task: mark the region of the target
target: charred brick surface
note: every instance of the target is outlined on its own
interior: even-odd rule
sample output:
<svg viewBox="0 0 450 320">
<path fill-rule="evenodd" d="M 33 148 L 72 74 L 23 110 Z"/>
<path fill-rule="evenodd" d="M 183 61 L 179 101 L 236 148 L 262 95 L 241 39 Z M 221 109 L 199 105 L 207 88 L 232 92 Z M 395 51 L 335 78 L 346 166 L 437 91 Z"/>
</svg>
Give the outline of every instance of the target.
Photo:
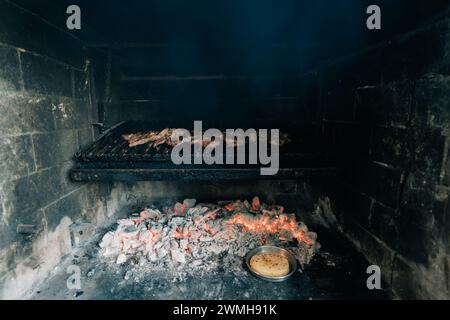
<svg viewBox="0 0 450 320">
<path fill-rule="evenodd" d="M 73 155 L 80 146 L 93 140 L 93 115 L 89 94 L 89 70 L 86 66 L 83 43 L 63 29 L 64 25 L 57 26 L 9 1 L 0 1 L 0 184 L 0 298 L 18 298 L 34 282 L 42 279 L 68 250 L 68 225 L 93 208 L 95 204 L 86 200 L 86 193 L 96 193 L 91 185 L 71 183 L 68 173 Z"/>
<path fill-rule="evenodd" d="M 393 291 L 403 298 L 441 298 L 450 296 L 448 272 L 449 266 L 448 235 L 448 203 L 449 199 L 448 178 L 448 132 L 450 112 L 448 95 L 449 35 L 449 21 L 445 19 L 361 53 L 349 57 L 317 71 L 325 81 L 321 81 L 319 99 L 322 104 L 323 129 L 333 147 L 342 155 L 342 163 L 348 168 L 347 173 L 336 183 L 341 191 L 331 196 L 338 209 L 337 215 L 344 227 L 344 231 L 364 253 L 369 261 L 382 267 L 385 278 Z M 336 130 L 337 125 L 348 129 Z"/>
</svg>

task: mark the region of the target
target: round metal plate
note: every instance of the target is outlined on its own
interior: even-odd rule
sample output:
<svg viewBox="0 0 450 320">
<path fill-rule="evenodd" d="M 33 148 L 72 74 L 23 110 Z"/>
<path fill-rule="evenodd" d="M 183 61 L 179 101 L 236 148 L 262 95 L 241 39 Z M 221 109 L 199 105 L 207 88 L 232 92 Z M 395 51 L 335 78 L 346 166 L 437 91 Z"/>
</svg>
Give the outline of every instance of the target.
<svg viewBox="0 0 450 320">
<path fill-rule="evenodd" d="M 276 282 L 281 282 L 286 280 L 292 276 L 297 269 L 297 262 L 294 256 L 285 249 L 273 246 L 262 246 L 252 250 L 247 254 L 245 258 L 246 264 L 251 273 L 258 277 L 267 281 Z M 289 265 L 289 272 L 287 275 L 279 277 L 271 277 L 262 275 L 253 270 L 250 265 L 250 260 L 253 256 L 257 254 L 261 254 L 262 253 L 273 253 L 280 254 L 287 258 Z"/>
</svg>

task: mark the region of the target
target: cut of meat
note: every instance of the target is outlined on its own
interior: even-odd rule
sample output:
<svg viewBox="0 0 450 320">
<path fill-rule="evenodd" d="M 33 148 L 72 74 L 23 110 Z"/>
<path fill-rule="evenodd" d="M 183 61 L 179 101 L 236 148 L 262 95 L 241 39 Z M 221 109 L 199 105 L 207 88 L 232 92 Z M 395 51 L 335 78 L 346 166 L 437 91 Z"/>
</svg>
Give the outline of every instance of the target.
<svg viewBox="0 0 450 320">
<path fill-rule="evenodd" d="M 171 139 L 172 135 L 176 129 L 172 128 L 166 128 L 160 131 L 153 131 L 134 133 L 127 133 L 122 135 L 122 138 L 127 141 L 130 148 L 146 144 L 151 144 L 151 147 L 157 149 L 160 145 L 175 146 L 178 142 Z M 217 144 L 218 141 L 203 137 L 203 131 L 201 138 L 191 139 L 191 144 L 199 144 L 205 147 L 211 144 Z M 228 137 L 225 132 L 222 132 L 226 146 L 240 146 L 244 144 L 246 140 L 239 140 Z M 280 132 L 278 145 L 281 146 L 285 145 L 291 142 L 288 134 Z M 258 140 L 256 134 L 249 137 L 249 141 L 254 143 Z M 271 144 L 273 143 L 270 139 Z"/>
</svg>

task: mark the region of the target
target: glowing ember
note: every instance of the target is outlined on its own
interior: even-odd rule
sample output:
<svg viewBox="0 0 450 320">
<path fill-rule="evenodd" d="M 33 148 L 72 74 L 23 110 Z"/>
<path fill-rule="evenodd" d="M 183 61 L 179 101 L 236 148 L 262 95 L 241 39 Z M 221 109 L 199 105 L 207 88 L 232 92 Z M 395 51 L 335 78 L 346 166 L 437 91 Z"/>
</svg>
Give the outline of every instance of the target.
<svg viewBox="0 0 450 320">
<path fill-rule="evenodd" d="M 259 210 L 260 206 L 260 202 L 258 197 L 254 197 L 252 201 L 252 205 L 251 206 L 252 210 L 256 211 Z"/>
<path fill-rule="evenodd" d="M 306 225 L 297 221 L 294 214 L 285 214 L 283 207 L 264 204 L 256 196 L 251 202 L 243 201 L 224 202 L 216 204 L 196 204 L 196 199 L 187 199 L 170 207 L 165 207 L 162 211 L 148 208 L 138 214 L 133 214 L 127 219 L 119 219 L 117 230 L 106 233 L 100 244 L 103 255 L 115 257 L 118 264 L 126 262 L 129 257 L 135 257 L 143 263 L 156 264 L 161 267 L 172 267 L 178 271 L 185 265 L 187 269 L 210 270 L 220 265 L 219 260 L 232 261 L 238 261 L 234 265 L 240 268 L 242 264 L 242 257 L 251 249 L 264 244 L 280 245 L 286 247 L 294 252 L 301 263 L 308 263 L 316 251 L 316 234 L 308 231 Z M 212 263 L 211 259 L 217 262 Z"/>
<path fill-rule="evenodd" d="M 278 215 L 272 218 L 267 213 L 263 213 L 260 217 L 238 214 L 225 222 L 229 224 L 240 225 L 243 227 L 244 231 L 256 233 L 261 233 L 278 234 L 283 235 L 289 233 L 295 239 L 300 242 L 310 245 L 314 245 L 314 239 L 309 239 L 307 227 L 303 223 L 298 224 L 294 216 L 290 217 L 286 215 Z"/>
<path fill-rule="evenodd" d="M 174 233 L 174 238 L 177 239 L 189 238 L 191 237 L 191 233 L 188 231 L 184 231 L 184 226 L 181 230 L 181 231 L 177 228 Z"/>
</svg>

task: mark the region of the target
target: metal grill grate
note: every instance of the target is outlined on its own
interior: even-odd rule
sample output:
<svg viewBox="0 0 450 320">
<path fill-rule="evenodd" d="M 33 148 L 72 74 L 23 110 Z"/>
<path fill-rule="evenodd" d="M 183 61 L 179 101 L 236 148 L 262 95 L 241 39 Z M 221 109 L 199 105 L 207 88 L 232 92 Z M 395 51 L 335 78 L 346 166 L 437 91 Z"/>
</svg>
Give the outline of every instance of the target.
<svg viewBox="0 0 450 320">
<path fill-rule="evenodd" d="M 122 138 L 122 134 L 161 130 L 167 127 L 180 127 L 191 129 L 193 123 L 143 122 L 124 122 L 113 127 L 97 138 L 95 142 L 87 148 L 77 153 L 75 157 L 77 163 L 71 172 L 71 178 L 77 181 L 152 180 L 193 179 L 242 179 L 265 178 L 287 179 L 310 175 L 326 175 L 336 172 L 334 155 L 324 151 L 324 146 L 318 142 L 314 127 L 306 127 L 299 129 L 285 123 L 279 126 L 280 130 L 289 134 L 291 142 L 287 145 L 280 148 L 280 172 L 275 176 L 260 176 L 260 165 L 174 165 L 170 158 L 170 148 L 163 146 L 159 151 L 146 144 L 130 148 L 127 141 Z M 217 128 L 223 130 L 227 128 L 274 128 L 274 123 L 270 127 L 263 123 L 259 123 L 258 126 L 242 123 L 228 127 L 228 122 L 204 124 L 204 129 L 211 128 Z"/>
</svg>

